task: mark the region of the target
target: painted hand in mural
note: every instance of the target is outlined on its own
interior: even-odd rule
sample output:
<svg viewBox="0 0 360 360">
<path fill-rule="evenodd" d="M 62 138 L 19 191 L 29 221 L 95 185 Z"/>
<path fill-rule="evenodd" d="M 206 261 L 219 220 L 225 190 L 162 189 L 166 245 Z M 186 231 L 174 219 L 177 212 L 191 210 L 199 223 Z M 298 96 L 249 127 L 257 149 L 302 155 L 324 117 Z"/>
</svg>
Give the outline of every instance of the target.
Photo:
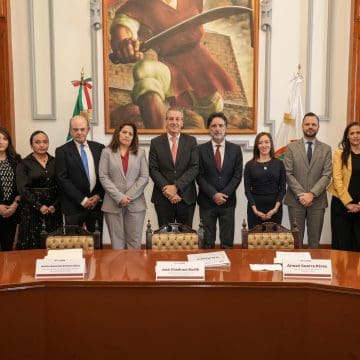
<svg viewBox="0 0 360 360">
<path fill-rule="evenodd" d="M 140 47 L 140 41 L 134 38 L 132 32 L 126 27 L 121 25 L 117 25 L 112 28 L 111 35 L 111 47 L 113 52 L 112 61 L 122 63 L 133 63 L 139 61 L 143 59 L 144 55 L 143 53 L 139 51 Z"/>
</svg>

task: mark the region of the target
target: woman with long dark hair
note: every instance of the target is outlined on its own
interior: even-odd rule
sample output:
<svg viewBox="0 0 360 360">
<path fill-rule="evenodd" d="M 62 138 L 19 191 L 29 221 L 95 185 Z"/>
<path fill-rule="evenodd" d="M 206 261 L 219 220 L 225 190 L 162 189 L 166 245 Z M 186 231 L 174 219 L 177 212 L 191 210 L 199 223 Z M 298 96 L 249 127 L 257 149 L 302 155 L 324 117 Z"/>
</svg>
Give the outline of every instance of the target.
<svg viewBox="0 0 360 360">
<path fill-rule="evenodd" d="M 327 190 L 333 195 L 331 205 L 332 248 L 339 250 L 349 250 L 360 251 L 360 122 L 352 122 L 346 126 L 339 148 L 335 150 L 333 161 L 333 179 Z"/>
<path fill-rule="evenodd" d="M 264 132 L 260 132 L 255 139 L 253 153 L 253 158 L 245 164 L 244 179 L 245 194 L 248 200 L 247 215 L 249 229 L 265 221 L 272 221 L 281 224 L 282 218 L 282 202 L 286 189 L 286 179 L 285 168 L 283 162 L 275 158 L 273 141 L 270 133 Z"/>
<path fill-rule="evenodd" d="M 100 161 L 99 168 L 99 177 L 102 185 L 105 191 L 105 195 L 102 208 L 108 228 L 113 249 L 139 249 L 141 246 L 141 240 L 143 232 L 143 226 L 145 217 L 146 205 L 144 194 L 144 189 L 148 182 L 149 176 L 148 166 L 145 155 L 145 151 L 138 146 L 137 126 L 131 122 L 122 122 L 115 131 L 108 147 L 103 150 Z"/>
<path fill-rule="evenodd" d="M 40 130 L 32 133 L 30 137 L 30 145 L 33 152 L 26 156 L 17 167 L 17 184 L 18 190 L 21 196 L 21 202 L 19 236 L 17 244 L 17 249 L 33 249 L 40 248 L 40 234 L 44 223 L 47 232 L 53 231 L 61 225 L 61 214 L 55 175 L 55 158 L 48 153 L 49 141 L 47 134 Z"/>
<path fill-rule="evenodd" d="M 12 250 L 12 247 L 14 242 L 18 220 L 18 207 L 20 199 L 16 185 L 16 165 L 20 162 L 21 158 L 15 151 L 10 134 L 7 129 L 0 127 L 0 230 L 0 249 L 4 251 Z"/>
</svg>

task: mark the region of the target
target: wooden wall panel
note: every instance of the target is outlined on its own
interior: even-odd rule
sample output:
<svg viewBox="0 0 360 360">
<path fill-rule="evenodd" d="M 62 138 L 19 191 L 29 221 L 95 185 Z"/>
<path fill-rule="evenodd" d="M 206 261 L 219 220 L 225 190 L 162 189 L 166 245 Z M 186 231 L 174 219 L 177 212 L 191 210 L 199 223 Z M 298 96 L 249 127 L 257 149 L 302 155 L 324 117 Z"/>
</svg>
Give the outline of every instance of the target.
<svg viewBox="0 0 360 360">
<path fill-rule="evenodd" d="M 355 0 L 354 6 L 353 7 L 355 11 L 354 12 L 354 20 L 356 21 L 360 21 L 360 5 L 359 7 L 360 2 L 359 0 Z M 353 1 L 354 3 L 354 0 Z"/>
<path fill-rule="evenodd" d="M 9 0 L 0 0 L 0 95 L 0 126 L 5 127 L 11 132 L 14 138 L 14 113 L 13 90 L 12 56 L 11 49 L 11 33 L 10 10 Z"/>
<path fill-rule="evenodd" d="M 347 116 L 348 122 L 356 121 L 360 121 L 360 0 L 352 0 L 352 11 L 350 45 L 349 82 L 348 94 L 348 114 Z"/>
</svg>

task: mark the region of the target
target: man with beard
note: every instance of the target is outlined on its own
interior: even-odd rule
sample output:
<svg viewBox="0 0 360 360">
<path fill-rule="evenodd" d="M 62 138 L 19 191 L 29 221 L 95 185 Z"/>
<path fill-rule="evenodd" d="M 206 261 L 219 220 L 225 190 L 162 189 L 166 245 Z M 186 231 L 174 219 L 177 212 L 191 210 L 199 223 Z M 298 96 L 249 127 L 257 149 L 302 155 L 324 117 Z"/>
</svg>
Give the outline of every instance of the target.
<svg viewBox="0 0 360 360">
<path fill-rule="evenodd" d="M 207 124 L 211 140 L 199 146 L 199 173 L 197 180 L 199 187 L 199 192 L 198 201 L 200 209 L 200 217 L 203 221 L 204 229 L 204 248 L 214 248 L 216 239 L 216 228 L 217 220 L 219 220 L 220 238 L 221 248 L 232 248 L 234 239 L 234 221 L 236 201 L 236 190 L 241 181 L 242 175 L 242 155 L 241 148 L 235 144 L 225 140 L 227 124 L 227 119 L 225 115 L 221 113 L 213 113 L 209 116 Z"/>
<path fill-rule="evenodd" d="M 300 247 L 302 245 L 306 221 L 309 248 L 318 248 L 322 231 L 325 209 L 328 205 L 326 191 L 326 189 L 330 182 L 332 171 L 331 150 L 330 146 L 317 140 L 316 136 L 319 129 L 319 119 L 316 114 L 309 112 L 304 116 L 302 124 L 303 138 L 289 144 L 286 151 L 284 159 L 288 187 L 284 202 L 288 207 L 290 224 L 293 228 L 295 220 L 299 230 Z"/>
</svg>

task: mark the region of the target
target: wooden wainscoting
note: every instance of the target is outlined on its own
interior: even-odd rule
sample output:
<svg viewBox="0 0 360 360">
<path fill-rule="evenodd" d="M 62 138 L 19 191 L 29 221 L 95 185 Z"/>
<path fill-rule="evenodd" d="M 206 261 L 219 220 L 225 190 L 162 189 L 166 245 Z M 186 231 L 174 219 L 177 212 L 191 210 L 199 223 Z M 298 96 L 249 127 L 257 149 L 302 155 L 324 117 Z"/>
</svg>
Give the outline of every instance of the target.
<svg viewBox="0 0 360 360">
<path fill-rule="evenodd" d="M 12 51 L 11 44 L 11 33 L 10 10 L 9 0 L 0 0 L 0 95 L 0 126 L 7 128 L 14 138 L 14 110 L 13 87 Z"/>
</svg>

